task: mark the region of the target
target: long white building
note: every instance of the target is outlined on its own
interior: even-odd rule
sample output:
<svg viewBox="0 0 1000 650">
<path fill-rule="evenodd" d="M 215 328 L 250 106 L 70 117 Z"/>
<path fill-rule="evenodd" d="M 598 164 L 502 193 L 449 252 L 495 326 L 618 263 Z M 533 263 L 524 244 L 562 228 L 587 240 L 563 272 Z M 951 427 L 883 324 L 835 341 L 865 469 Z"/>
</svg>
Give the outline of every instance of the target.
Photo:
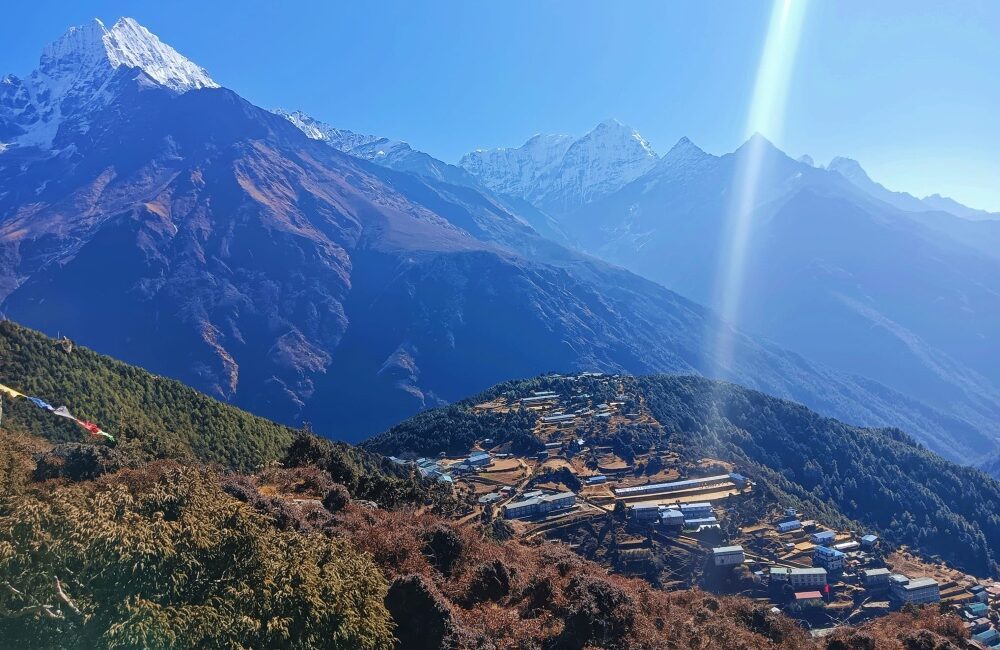
<svg viewBox="0 0 1000 650">
<path fill-rule="evenodd" d="M 656 493 L 669 492 L 710 487 L 724 484 L 737 482 L 733 474 L 724 474 L 687 480 L 668 482 L 621 488 L 614 489 L 616 497 L 629 497 Z M 742 476 L 736 475 L 741 480 L 746 481 Z"/>
<path fill-rule="evenodd" d="M 827 584 L 827 571 L 823 568 L 796 568 L 772 567 L 770 570 L 770 579 L 773 581 L 786 581 L 795 588 L 804 587 L 822 587 Z"/>
<path fill-rule="evenodd" d="M 547 513 L 559 509 L 572 507 L 576 500 L 576 494 L 572 492 L 565 492 L 557 494 L 538 495 L 516 502 L 510 503 L 503 508 L 505 519 L 512 519 Z"/>
</svg>

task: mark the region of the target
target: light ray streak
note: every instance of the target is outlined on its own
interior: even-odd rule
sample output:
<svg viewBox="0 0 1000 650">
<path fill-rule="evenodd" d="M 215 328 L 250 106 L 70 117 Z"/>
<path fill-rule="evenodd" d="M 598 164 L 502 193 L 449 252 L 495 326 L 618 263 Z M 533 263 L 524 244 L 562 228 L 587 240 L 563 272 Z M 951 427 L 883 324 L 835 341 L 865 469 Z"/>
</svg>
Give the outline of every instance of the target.
<svg viewBox="0 0 1000 650">
<path fill-rule="evenodd" d="M 764 45 L 759 64 L 745 131 L 750 140 L 738 155 L 732 188 L 733 194 L 723 230 L 721 251 L 716 279 L 716 307 L 723 322 L 719 325 L 714 344 L 713 355 L 716 377 L 732 376 L 735 345 L 733 327 L 738 327 L 747 269 L 747 258 L 752 244 L 754 211 L 759 201 L 760 186 L 768 145 L 762 138 L 751 136 L 761 133 L 775 139 L 780 136 L 784 122 L 784 115 L 795 58 L 806 11 L 806 0 L 775 0 Z"/>
</svg>

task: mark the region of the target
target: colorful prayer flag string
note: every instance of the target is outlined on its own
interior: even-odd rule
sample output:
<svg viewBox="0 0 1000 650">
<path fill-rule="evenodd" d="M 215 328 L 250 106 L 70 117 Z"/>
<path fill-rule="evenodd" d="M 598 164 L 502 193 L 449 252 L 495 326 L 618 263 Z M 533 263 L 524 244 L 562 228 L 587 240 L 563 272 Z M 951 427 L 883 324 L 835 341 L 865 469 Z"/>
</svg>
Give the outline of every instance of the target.
<svg viewBox="0 0 1000 650">
<path fill-rule="evenodd" d="M 71 414 L 66 406 L 54 407 L 43 399 L 33 396 L 28 396 L 0 383 L 0 394 L 5 394 L 13 399 L 20 398 L 25 398 L 36 406 L 53 414 L 64 418 L 71 419 L 92 435 L 97 436 L 101 436 L 115 443 L 115 438 L 110 434 L 100 429 L 100 427 L 94 423 L 89 421 L 76 418 Z M 0 410 L 0 417 L 2 417 L 2 410 Z"/>
</svg>

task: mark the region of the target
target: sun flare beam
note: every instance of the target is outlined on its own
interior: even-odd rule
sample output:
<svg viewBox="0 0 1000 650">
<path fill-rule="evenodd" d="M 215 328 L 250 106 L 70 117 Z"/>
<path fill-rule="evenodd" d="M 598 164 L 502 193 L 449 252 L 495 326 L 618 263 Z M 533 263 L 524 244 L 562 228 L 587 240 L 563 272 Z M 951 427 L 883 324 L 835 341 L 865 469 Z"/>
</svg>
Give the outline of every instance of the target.
<svg viewBox="0 0 1000 650">
<path fill-rule="evenodd" d="M 737 157 L 731 200 L 723 230 L 716 280 L 716 304 L 721 319 L 715 339 L 713 358 L 717 377 L 732 375 L 734 349 L 734 327 L 738 327 L 745 280 L 747 257 L 752 241 L 752 217 L 760 199 L 760 184 L 768 143 L 754 134 L 763 134 L 771 138 L 779 138 L 782 130 L 790 82 L 806 9 L 807 0 L 775 0 L 758 68 L 744 135 L 750 140 Z"/>
</svg>

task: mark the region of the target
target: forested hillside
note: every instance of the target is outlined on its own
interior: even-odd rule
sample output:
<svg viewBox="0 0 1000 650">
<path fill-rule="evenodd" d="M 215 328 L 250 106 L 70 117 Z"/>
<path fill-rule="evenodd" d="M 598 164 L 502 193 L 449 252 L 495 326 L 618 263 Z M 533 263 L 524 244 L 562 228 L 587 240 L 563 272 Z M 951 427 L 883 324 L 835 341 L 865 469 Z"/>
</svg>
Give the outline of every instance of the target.
<svg viewBox="0 0 1000 650">
<path fill-rule="evenodd" d="M 598 381 L 582 389 L 601 400 L 626 399 L 626 412 L 642 404 L 659 424 L 659 428 L 629 428 L 603 443 L 634 447 L 639 454 L 652 444 L 652 436 L 667 436 L 674 447 L 690 458 L 712 457 L 734 462 L 785 505 L 796 505 L 831 524 L 850 526 L 851 521 L 880 532 L 889 542 L 910 545 L 979 575 L 996 574 L 1000 566 L 1000 483 L 977 469 L 956 465 L 924 449 L 899 429 L 861 429 L 817 414 L 800 405 L 731 384 L 692 377 L 660 375 L 628 379 L 625 396 L 600 395 Z M 540 377 L 529 380 L 504 383 L 461 403 L 421 414 L 364 443 L 367 448 L 382 453 L 457 451 L 488 435 L 498 442 L 511 440 L 531 450 L 534 415 L 516 411 L 500 416 L 471 409 L 476 404 L 502 396 L 517 399 L 538 390 L 567 391 L 565 379 Z"/>
<path fill-rule="evenodd" d="M 55 340 L 9 321 L 0 322 L 0 382 L 29 395 L 38 395 L 56 405 L 68 405 L 76 415 L 95 421 L 117 438 L 117 447 L 87 446 L 101 451 L 100 462 L 107 467 L 119 467 L 155 459 L 169 458 L 220 465 L 224 470 L 255 471 L 290 455 L 312 454 L 306 462 L 323 464 L 358 497 L 395 502 L 418 491 L 409 472 L 376 455 L 345 443 L 323 442 L 322 452 L 315 451 L 315 444 L 296 444 L 312 437 L 218 401 L 176 381 L 167 379 L 63 340 Z M 4 399 L 3 430 L 29 433 L 54 442 L 82 442 L 88 437 L 72 422 L 49 414 L 24 400 Z M 94 461 L 92 453 L 86 458 L 73 457 L 85 475 Z"/>
<path fill-rule="evenodd" d="M 241 469 L 254 469 L 279 458 L 293 439 L 294 431 L 211 398 L 176 381 L 158 376 L 64 340 L 55 340 L 9 321 L 0 323 L 0 382 L 29 395 L 38 395 L 57 406 L 65 404 L 80 416 L 95 421 L 121 439 L 136 438 L 148 449 L 160 454 L 192 453 L 199 459 Z M 23 427 L 26 431 L 56 441 L 81 440 L 80 430 L 71 423 L 54 418 L 22 400 L 8 401 L 5 405 L 5 422 Z"/>
<path fill-rule="evenodd" d="M 1000 568 L 1000 484 L 979 470 L 951 463 L 921 447 L 899 429 L 860 429 L 817 414 L 800 405 L 731 384 L 692 377 L 657 376 L 637 378 L 639 389 L 652 413 L 667 431 L 685 431 L 685 442 L 695 454 L 712 454 L 753 468 L 757 478 L 776 492 L 827 514 L 834 511 L 879 530 L 893 542 L 910 544 L 978 574 L 995 574 Z"/>
</svg>

